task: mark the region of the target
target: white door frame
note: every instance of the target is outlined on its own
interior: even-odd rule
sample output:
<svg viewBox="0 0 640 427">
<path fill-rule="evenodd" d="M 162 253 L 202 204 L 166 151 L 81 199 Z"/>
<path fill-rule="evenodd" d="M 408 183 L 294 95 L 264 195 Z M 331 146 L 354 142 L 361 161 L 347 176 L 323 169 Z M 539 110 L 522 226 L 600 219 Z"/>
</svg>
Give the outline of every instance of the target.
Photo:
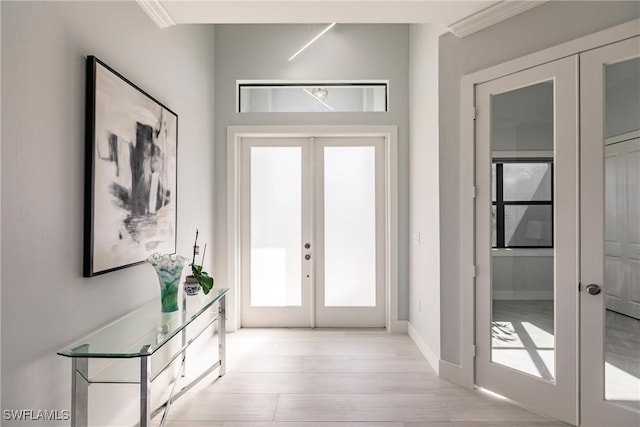
<svg viewBox="0 0 640 427">
<path fill-rule="evenodd" d="M 462 145 L 461 153 L 460 220 L 460 255 L 459 259 L 460 283 L 460 343 L 459 364 L 441 360 L 439 367 L 440 375 L 454 382 L 473 388 L 475 384 L 474 358 L 475 322 L 475 308 L 474 271 L 475 257 L 474 243 L 475 229 L 474 207 L 475 177 L 475 89 L 476 85 L 539 65 L 636 36 L 640 34 L 640 18 L 614 27 L 516 59 L 465 76 L 461 79 L 460 120 L 461 139 Z"/>
<path fill-rule="evenodd" d="M 385 281 L 386 305 L 385 309 L 386 327 L 390 333 L 407 332 L 407 322 L 398 319 L 398 163 L 397 126 L 358 126 L 227 126 L 227 251 L 228 285 L 232 290 L 228 307 L 228 316 L 231 329 L 240 329 L 241 309 L 241 263 L 240 226 L 241 222 L 240 197 L 240 172 L 241 152 L 240 147 L 242 138 L 251 137 L 383 137 L 385 141 L 385 232 L 386 236 L 385 267 L 386 274 Z"/>
</svg>

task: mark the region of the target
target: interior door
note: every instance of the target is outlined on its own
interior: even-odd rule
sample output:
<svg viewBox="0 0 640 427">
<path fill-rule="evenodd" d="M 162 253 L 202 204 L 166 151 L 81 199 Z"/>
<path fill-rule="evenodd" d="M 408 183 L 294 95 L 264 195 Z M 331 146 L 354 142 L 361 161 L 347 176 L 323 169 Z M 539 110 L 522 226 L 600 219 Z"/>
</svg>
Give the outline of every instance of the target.
<svg viewBox="0 0 640 427">
<path fill-rule="evenodd" d="M 640 304 L 640 151 L 638 141 L 640 126 L 640 38 L 636 37 L 581 54 L 581 229 L 581 417 L 583 426 L 640 426 L 640 324 L 638 308 Z"/>
<path fill-rule="evenodd" d="M 553 417 L 573 424 L 577 424 L 577 344 L 578 222 L 577 57 L 569 57 L 481 84 L 476 87 L 476 287 L 476 384 Z"/>
<path fill-rule="evenodd" d="M 384 137 L 278 137 L 243 138 L 241 146 L 241 287 L 242 327 L 385 327 L 385 238 Z"/>
</svg>

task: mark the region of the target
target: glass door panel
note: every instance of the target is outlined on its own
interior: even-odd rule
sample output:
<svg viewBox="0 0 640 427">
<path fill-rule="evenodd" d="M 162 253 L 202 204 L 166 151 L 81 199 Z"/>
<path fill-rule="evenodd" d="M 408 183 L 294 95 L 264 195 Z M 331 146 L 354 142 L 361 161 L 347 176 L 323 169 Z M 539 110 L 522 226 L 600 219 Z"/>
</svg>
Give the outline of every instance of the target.
<svg viewBox="0 0 640 427">
<path fill-rule="evenodd" d="M 302 256 L 301 252 L 302 242 L 302 147 L 251 147 L 251 272 L 251 306 L 302 306 Z"/>
<path fill-rule="evenodd" d="M 582 142 L 582 216 L 581 319 L 583 335 L 581 342 L 582 390 L 582 421 L 585 426 L 617 426 L 640 425 L 640 37 L 630 39 L 581 54 Z"/>
<path fill-rule="evenodd" d="M 491 185 L 495 188 L 496 197 L 491 206 L 496 206 L 497 241 L 491 251 L 492 263 L 492 337 L 491 360 L 530 375 L 552 381 L 555 377 L 555 323 L 554 312 L 555 278 L 554 273 L 552 171 L 554 156 L 554 84 L 552 80 L 491 96 L 491 141 L 492 163 L 497 172 Z"/>
<path fill-rule="evenodd" d="M 606 289 L 605 308 L 605 398 L 636 410 L 640 410 L 640 175 L 640 57 L 605 65 L 605 80 L 605 230 L 604 285 Z"/>
<path fill-rule="evenodd" d="M 375 147 L 324 147 L 324 254 L 325 287 L 324 304 L 329 307 L 370 307 L 376 305 L 376 273 L 375 156 Z"/>
<path fill-rule="evenodd" d="M 476 163 L 476 314 L 476 381 L 478 385 L 568 422 L 576 422 L 577 399 L 575 361 L 577 324 L 576 275 L 577 255 L 577 171 L 575 159 L 577 154 L 576 58 L 567 58 L 479 85 L 476 90 L 478 117 L 476 121 L 477 146 Z"/>
</svg>

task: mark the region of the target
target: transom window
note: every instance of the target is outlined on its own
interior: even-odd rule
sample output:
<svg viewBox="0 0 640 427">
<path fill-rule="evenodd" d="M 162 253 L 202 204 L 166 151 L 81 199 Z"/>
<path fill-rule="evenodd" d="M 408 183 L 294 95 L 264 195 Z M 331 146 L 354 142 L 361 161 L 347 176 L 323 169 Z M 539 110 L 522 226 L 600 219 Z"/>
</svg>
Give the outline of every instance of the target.
<svg viewBox="0 0 640 427">
<path fill-rule="evenodd" d="M 551 159 L 494 159 L 492 166 L 492 248 L 553 248 L 553 163 Z"/>
<path fill-rule="evenodd" d="M 388 81 L 253 81 L 237 80 L 238 112 L 243 113 L 316 112 L 383 112 L 388 111 Z"/>
</svg>

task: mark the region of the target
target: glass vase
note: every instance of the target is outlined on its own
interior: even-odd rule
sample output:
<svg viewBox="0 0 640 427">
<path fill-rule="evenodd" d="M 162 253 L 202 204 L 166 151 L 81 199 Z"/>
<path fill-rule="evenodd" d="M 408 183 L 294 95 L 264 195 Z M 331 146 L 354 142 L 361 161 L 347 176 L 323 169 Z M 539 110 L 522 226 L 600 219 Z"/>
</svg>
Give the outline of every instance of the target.
<svg viewBox="0 0 640 427">
<path fill-rule="evenodd" d="M 161 299 L 161 311 L 164 313 L 173 312 L 178 310 L 178 291 L 183 268 L 188 258 L 177 255 L 161 255 L 155 252 L 147 260 L 155 269 L 159 279 Z"/>
</svg>

